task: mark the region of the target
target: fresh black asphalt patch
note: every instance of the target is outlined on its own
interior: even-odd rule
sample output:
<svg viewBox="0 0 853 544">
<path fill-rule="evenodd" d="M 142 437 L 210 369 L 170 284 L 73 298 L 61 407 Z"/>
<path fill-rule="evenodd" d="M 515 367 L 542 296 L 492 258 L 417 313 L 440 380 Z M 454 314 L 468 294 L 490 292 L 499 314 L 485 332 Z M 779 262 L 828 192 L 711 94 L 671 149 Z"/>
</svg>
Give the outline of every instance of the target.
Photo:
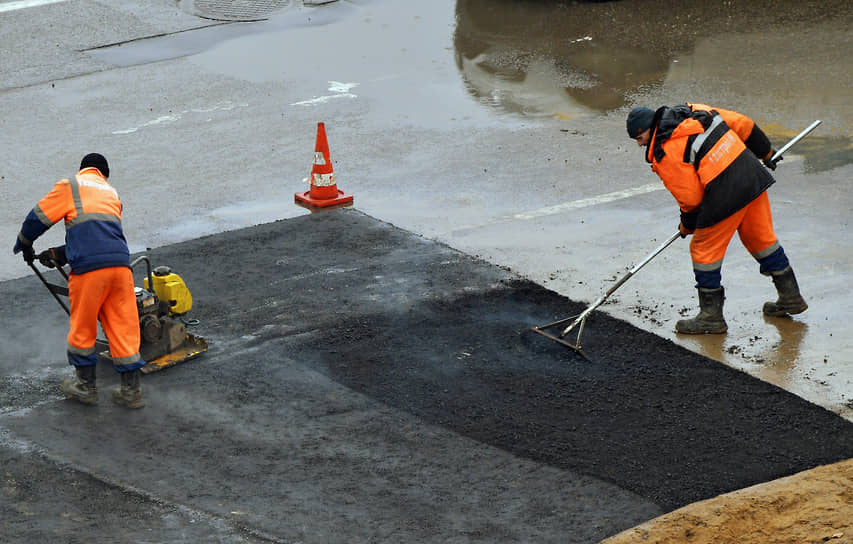
<svg viewBox="0 0 853 544">
<path fill-rule="evenodd" d="M 99 366 L 100 405 L 88 408 L 62 399 L 56 386 L 70 371 L 64 361 L 65 314 L 34 276 L 1 283 L 3 331 L 0 352 L 0 524 L 14 542 L 78 541 L 157 542 L 596 542 L 679 506 L 853 456 L 853 424 L 783 390 L 596 311 L 588 321 L 583 335 L 589 360 L 529 330 L 586 308 L 508 271 L 350 209 L 323 212 L 149 250 L 154 266 L 167 264 L 186 281 L 195 299 L 193 332 L 209 339 L 211 350 L 198 359 L 143 377 L 146 408 L 133 412 L 111 405 L 108 392 L 118 381 L 109 366 Z"/>
</svg>

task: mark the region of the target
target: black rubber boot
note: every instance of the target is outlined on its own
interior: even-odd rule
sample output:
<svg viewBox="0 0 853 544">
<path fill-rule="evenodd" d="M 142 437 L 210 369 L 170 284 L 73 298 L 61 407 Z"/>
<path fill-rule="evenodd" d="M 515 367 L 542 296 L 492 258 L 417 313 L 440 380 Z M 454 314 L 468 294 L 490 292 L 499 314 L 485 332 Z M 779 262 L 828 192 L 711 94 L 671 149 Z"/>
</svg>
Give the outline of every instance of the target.
<svg viewBox="0 0 853 544">
<path fill-rule="evenodd" d="M 797 314 L 806 310 L 808 306 L 800 293 L 797 281 L 792 269 L 789 265 L 786 269 L 776 272 L 771 272 L 770 274 L 778 293 L 778 299 L 774 302 L 767 301 L 763 306 L 763 314 L 770 316 L 783 316 L 791 314 Z"/>
<path fill-rule="evenodd" d="M 112 391 L 112 399 L 114 403 L 133 409 L 141 408 L 145 406 L 141 391 L 141 370 L 137 369 L 132 371 L 120 373 L 121 386 Z"/>
<path fill-rule="evenodd" d="M 680 320 L 676 323 L 676 332 L 686 334 L 719 334 L 727 331 L 727 324 L 724 319 L 723 314 L 724 288 L 710 289 L 699 287 L 698 292 L 700 307 L 700 313 L 692 319 Z"/>
<path fill-rule="evenodd" d="M 76 376 L 67 378 L 60 384 L 60 389 L 68 399 L 75 400 L 84 404 L 91 405 L 97 405 L 98 399 L 96 384 L 96 366 L 75 366 L 75 372 Z"/>
</svg>

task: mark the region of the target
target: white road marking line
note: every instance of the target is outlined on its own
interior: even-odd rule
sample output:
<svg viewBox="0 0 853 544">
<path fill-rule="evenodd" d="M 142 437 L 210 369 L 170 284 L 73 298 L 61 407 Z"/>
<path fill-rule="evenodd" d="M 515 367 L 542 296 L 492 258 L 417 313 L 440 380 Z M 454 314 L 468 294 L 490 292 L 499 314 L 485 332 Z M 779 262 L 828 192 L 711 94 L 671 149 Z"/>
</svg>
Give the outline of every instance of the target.
<svg viewBox="0 0 853 544">
<path fill-rule="evenodd" d="M 0 12 L 5 12 L 51 4 L 67 1 L 68 0 L 20 0 L 12 2 L 0 4 Z"/>
<path fill-rule="evenodd" d="M 290 104 L 292 106 L 300 105 L 301 106 L 317 104 L 326 102 L 332 99 L 343 98 L 357 98 L 357 95 L 348 92 L 353 88 L 359 85 L 359 83 L 345 83 L 334 81 L 329 81 L 329 86 L 328 90 L 339 94 L 321 96 L 310 99 L 297 102 Z"/>
<path fill-rule="evenodd" d="M 629 189 L 609 193 L 597 196 L 559 204 L 513 215 L 513 219 L 527 220 L 562 213 L 569 210 L 578 209 L 623 199 L 638 195 L 665 189 L 664 185 L 660 183 L 653 183 Z"/>
<path fill-rule="evenodd" d="M 169 115 L 167 116 L 161 116 L 153 120 L 146 122 L 139 126 L 128 129 L 114 131 L 111 133 L 117 135 L 122 134 L 129 134 L 138 131 L 139 129 L 166 123 L 172 123 L 181 119 L 182 115 Z"/>
<path fill-rule="evenodd" d="M 202 114 L 220 111 L 228 111 L 233 110 L 239 107 L 248 107 L 247 103 L 236 104 L 229 101 L 225 101 L 205 108 L 194 108 L 190 110 L 184 110 L 178 113 L 173 113 L 169 115 L 164 115 L 152 120 L 146 122 L 138 126 L 125 129 L 112 131 L 112 134 L 117 135 L 130 134 L 136 132 L 141 129 L 162 124 L 169 124 L 177 122 L 183 119 L 183 117 L 189 114 Z"/>
<path fill-rule="evenodd" d="M 438 234 L 440 238 L 452 234 L 516 220 L 529 220 L 565 212 L 632 197 L 638 195 L 665 189 L 662 183 L 655 183 L 609 193 L 593 197 L 576 200 L 513 215 L 500 217 L 486 223 L 460 226 Z"/>
</svg>

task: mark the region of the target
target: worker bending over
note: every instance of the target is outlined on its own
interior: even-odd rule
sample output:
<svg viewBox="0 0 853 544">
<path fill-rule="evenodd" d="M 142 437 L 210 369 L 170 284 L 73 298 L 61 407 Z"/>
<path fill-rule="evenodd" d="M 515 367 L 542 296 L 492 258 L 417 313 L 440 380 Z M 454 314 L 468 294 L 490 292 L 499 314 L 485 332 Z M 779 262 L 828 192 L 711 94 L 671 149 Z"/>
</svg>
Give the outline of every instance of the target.
<svg viewBox="0 0 853 544">
<path fill-rule="evenodd" d="M 671 107 L 662 107 L 655 111 L 644 107 L 634 108 L 627 117 L 627 134 L 645 149 L 645 159 L 677 201 L 681 211 L 679 229 L 683 237 L 692 234 L 690 249 L 700 306 L 699 314 L 692 319 L 678 320 L 675 331 L 686 334 L 723 333 L 728 329 L 723 314 L 724 290 L 721 284 L 721 267 L 728 246 L 736 231 L 744 246 L 758 262 L 760 273 L 771 277 L 778 292 L 778 300 L 764 303 L 763 314 L 774 316 L 802 313 L 808 306 L 800 293 L 797 281 L 784 250 L 774 234 L 770 204 L 766 191 L 775 181 L 768 169 L 775 170 L 771 141 L 749 117 L 736 112 L 700 104 L 688 104 Z"/>
</svg>

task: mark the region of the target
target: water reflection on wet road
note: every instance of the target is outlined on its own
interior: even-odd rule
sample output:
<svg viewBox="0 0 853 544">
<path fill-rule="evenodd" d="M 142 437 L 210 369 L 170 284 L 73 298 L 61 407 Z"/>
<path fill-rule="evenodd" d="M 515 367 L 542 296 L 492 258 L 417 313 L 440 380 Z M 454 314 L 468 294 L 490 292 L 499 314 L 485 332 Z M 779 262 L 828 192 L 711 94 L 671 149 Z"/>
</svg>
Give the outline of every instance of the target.
<svg viewBox="0 0 853 544">
<path fill-rule="evenodd" d="M 520 115 L 574 118 L 594 116 L 632 104 L 657 105 L 710 100 L 746 107 L 777 142 L 788 139 L 817 118 L 825 121 L 822 129 L 796 150 L 805 157 L 807 169 L 821 171 L 853 162 L 853 147 L 850 136 L 853 131 L 853 35 L 848 28 L 853 15 L 853 3 L 841 0 L 817 3 L 787 2 L 673 2 L 627 1 L 567 3 L 507 0 L 456 0 L 455 59 L 471 94 L 484 105 Z"/>
</svg>

